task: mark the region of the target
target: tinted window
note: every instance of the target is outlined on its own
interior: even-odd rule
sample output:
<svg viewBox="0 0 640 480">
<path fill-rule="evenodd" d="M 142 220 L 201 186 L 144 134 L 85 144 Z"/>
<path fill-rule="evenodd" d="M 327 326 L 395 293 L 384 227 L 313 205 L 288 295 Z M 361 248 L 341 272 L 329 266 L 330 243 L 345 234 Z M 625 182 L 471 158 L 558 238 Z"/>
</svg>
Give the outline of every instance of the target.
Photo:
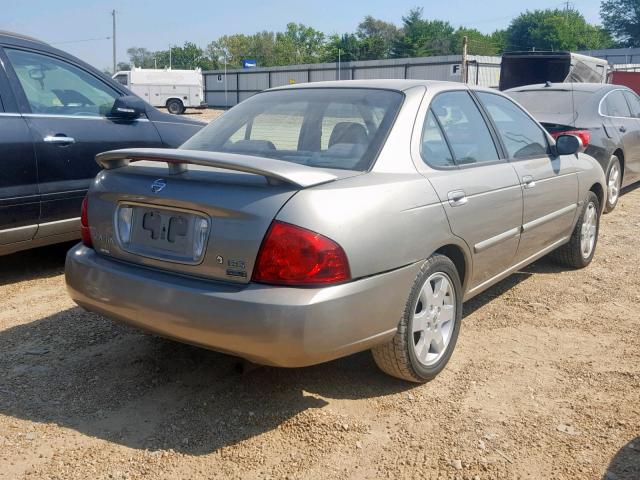
<svg viewBox="0 0 640 480">
<path fill-rule="evenodd" d="M 306 89 L 288 89 L 258 94 L 242 102 L 188 140 L 181 148 L 197 150 L 250 154 L 318 167 L 358 170 L 365 170 L 371 165 L 384 141 L 403 99 L 403 94 L 391 91 L 367 89 L 310 88 Z"/>
<path fill-rule="evenodd" d="M 121 84 L 127 86 L 128 84 L 128 76 L 125 74 L 118 74 L 113 78 Z"/>
<path fill-rule="evenodd" d="M 612 92 L 606 96 L 603 105 L 605 109 L 602 113 L 609 116 L 618 117 L 630 117 L 631 115 L 629 108 L 623 94 L 622 90 L 617 90 Z"/>
<path fill-rule="evenodd" d="M 632 117 L 640 118 L 640 100 L 636 94 L 632 92 L 626 91 L 625 90 L 624 95 L 630 108 Z"/>
<path fill-rule="evenodd" d="M 421 155 L 423 160 L 428 164 L 435 167 L 445 167 L 455 165 L 453 157 L 440 128 L 435 118 L 433 111 L 429 109 L 423 128 L 421 143 Z"/>
<path fill-rule="evenodd" d="M 547 137 L 541 128 L 513 102 L 501 96 L 478 91 L 478 95 L 495 124 L 510 157 L 515 159 L 544 156 L 548 151 Z"/>
<path fill-rule="evenodd" d="M 431 108 L 438 119 L 453 151 L 454 157 L 457 164 L 468 164 L 495 161 L 499 159 L 497 151 L 489 130 L 479 110 L 468 92 L 462 91 L 448 92 L 437 95 L 431 104 Z"/>
<path fill-rule="evenodd" d="M 43 55 L 24 51 L 7 49 L 7 54 L 17 75 L 33 113 L 99 116 L 106 116 L 111 112 L 115 99 L 119 96 L 118 92 L 83 70 L 73 65 L 57 59 Z"/>
</svg>

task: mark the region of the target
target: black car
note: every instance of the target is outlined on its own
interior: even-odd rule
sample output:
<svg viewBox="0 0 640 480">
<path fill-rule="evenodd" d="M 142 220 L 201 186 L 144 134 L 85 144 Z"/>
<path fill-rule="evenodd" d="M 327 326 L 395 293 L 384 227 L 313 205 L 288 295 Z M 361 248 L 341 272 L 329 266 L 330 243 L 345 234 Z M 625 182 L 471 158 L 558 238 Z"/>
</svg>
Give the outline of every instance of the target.
<svg viewBox="0 0 640 480">
<path fill-rule="evenodd" d="M 94 158 L 97 153 L 125 147 L 177 147 L 203 127 L 204 123 L 163 113 L 132 94 L 127 88 L 85 63 L 36 39 L 0 31 L 0 255 L 32 247 L 79 238 L 80 225 L 79 218 L 81 203 L 90 183 L 99 170 Z"/>
<path fill-rule="evenodd" d="M 555 137 L 563 133 L 573 133 L 580 137 L 585 147 L 585 152 L 593 157 L 600 163 L 606 174 L 608 190 L 605 212 L 609 212 L 614 209 L 618 201 L 621 188 L 640 180 L 640 97 L 625 86 L 596 83 L 547 83 L 514 88 L 504 92 L 520 103 Z"/>
</svg>

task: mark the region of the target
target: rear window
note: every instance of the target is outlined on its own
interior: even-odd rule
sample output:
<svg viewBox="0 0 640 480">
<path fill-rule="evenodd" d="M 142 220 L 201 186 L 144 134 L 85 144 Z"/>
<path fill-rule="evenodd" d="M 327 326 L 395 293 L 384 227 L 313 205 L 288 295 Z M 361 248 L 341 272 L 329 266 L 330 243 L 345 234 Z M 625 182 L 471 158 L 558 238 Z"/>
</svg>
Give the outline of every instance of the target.
<svg viewBox="0 0 640 480">
<path fill-rule="evenodd" d="M 392 125 L 404 95 L 393 91 L 368 89 L 308 88 L 266 92 L 256 95 L 234 107 L 182 145 L 182 149 L 245 154 L 272 158 L 315 167 L 355 170 L 366 170 L 373 163 Z"/>
<path fill-rule="evenodd" d="M 564 90 L 531 90 L 527 91 L 513 91 L 505 92 L 519 103 L 532 114 L 550 114 L 565 115 L 571 112 L 575 111 L 574 106 L 580 106 L 589 100 L 593 94 L 589 92 L 578 91 Z"/>
</svg>

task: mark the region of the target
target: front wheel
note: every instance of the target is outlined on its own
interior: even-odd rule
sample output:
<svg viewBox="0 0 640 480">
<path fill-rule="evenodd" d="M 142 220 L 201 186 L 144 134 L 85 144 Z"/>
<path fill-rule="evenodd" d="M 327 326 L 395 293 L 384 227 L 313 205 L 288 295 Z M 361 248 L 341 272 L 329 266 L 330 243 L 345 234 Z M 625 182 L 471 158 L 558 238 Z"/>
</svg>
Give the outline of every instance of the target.
<svg viewBox="0 0 640 480">
<path fill-rule="evenodd" d="M 172 99 L 167 102 L 167 109 L 169 113 L 177 115 L 183 113 L 185 109 L 182 102 L 180 100 L 176 99 Z"/>
<path fill-rule="evenodd" d="M 372 349 L 374 359 L 379 368 L 387 374 L 404 380 L 421 383 L 432 380 L 443 370 L 450 358 L 457 342 L 462 316 L 462 287 L 456 267 L 450 259 L 445 256 L 437 254 L 429 258 L 423 265 L 415 280 L 395 336 L 387 343 Z"/>
<path fill-rule="evenodd" d="M 590 264 L 594 256 L 599 233 L 600 205 L 597 197 L 593 192 L 589 191 L 586 197 L 582 211 L 570 238 L 569 242 L 559 248 L 554 252 L 553 257 L 558 263 L 575 268 L 584 268 Z"/>
<path fill-rule="evenodd" d="M 618 202 L 621 186 L 622 174 L 621 165 L 618 157 L 614 155 L 611 158 L 607 173 L 607 197 L 604 212 L 608 213 L 614 210 Z"/>
</svg>

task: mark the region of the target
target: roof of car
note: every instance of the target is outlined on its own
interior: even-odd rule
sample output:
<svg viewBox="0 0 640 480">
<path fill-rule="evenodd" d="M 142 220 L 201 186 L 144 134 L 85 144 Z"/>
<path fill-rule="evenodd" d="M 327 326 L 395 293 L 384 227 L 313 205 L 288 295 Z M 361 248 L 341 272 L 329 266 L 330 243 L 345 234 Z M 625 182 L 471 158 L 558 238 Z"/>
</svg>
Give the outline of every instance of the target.
<svg viewBox="0 0 640 480">
<path fill-rule="evenodd" d="M 4 30 L 0 30 L 0 38 L 5 41 L 9 40 L 18 40 L 32 42 L 41 44 L 48 45 L 47 43 L 43 41 L 33 37 L 17 33 Z"/>
<path fill-rule="evenodd" d="M 573 83 L 561 83 L 537 84 L 517 87 L 504 91 L 507 92 L 542 91 L 578 91 L 594 93 L 603 90 L 610 90 L 620 86 L 610 84 L 596 83 L 581 83 L 577 82 Z"/>
<path fill-rule="evenodd" d="M 272 88 L 271 90 L 293 89 L 304 88 L 370 88 L 403 91 L 416 86 L 423 86 L 427 87 L 435 85 L 456 85 L 462 87 L 462 84 L 458 82 L 450 82 L 430 80 L 415 80 L 393 79 L 372 79 L 368 80 L 351 80 L 329 81 L 295 84 Z"/>
</svg>

